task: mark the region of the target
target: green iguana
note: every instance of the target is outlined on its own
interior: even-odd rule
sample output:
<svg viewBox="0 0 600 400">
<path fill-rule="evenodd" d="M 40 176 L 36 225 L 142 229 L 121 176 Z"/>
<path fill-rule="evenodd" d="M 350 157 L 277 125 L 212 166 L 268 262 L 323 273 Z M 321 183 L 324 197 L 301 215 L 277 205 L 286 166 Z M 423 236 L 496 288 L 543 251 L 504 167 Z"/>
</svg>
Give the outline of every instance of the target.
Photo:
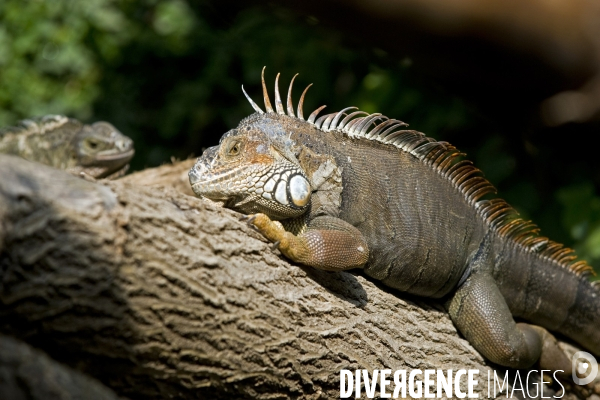
<svg viewBox="0 0 600 400">
<path fill-rule="evenodd" d="M 585 261 L 577 260 L 573 250 L 539 235 L 536 226 L 519 218 L 515 210 L 504 201 L 493 197 L 494 188 L 468 160 L 452 145 L 434 140 L 417 131 L 401 129 L 407 125 L 397 120 L 348 108 L 316 119 L 321 107 L 304 120 L 302 107 L 307 88 L 303 91 L 295 116 L 291 98 L 293 78 L 288 91 L 286 116 L 278 88 L 278 74 L 275 83 L 275 111 L 272 106 L 265 86 L 263 69 L 264 112 L 244 93 L 256 111 L 222 137 L 219 145 L 206 150 L 188 174 L 195 194 L 246 214 L 255 214 L 248 220 L 290 260 L 320 269 L 336 271 L 357 268 L 390 287 L 420 296 L 443 299 L 456 326 L 469 342 L 490 361 L 506 367 L 527 368 L 539 360 L 542 368 L 572 372 L 571 363 L 547 329 L 561 333 L 573 339 L 597 356 L 600 356 L 600 287 L 586 278 L 592 271 Z M 529 322 L 516 324 L 514 317 Z"/>
<path fill-rule="evenodd" d="M 128 168 L 128 163 L 133 156 L 134 152 L 132 140 L 125 136 L 109 123 L 100 121 L 90 125 L 85 125 L 77 120 L 58 115 L 48 115 L 40 118 L 21 120 L 17 126 L 0 130 L 0 153 L 18 155 L 26 159 L 42 163 L 77 174 L 83 173 L 94 178 L 115 178 L 124 174 Z"/>
</svg>

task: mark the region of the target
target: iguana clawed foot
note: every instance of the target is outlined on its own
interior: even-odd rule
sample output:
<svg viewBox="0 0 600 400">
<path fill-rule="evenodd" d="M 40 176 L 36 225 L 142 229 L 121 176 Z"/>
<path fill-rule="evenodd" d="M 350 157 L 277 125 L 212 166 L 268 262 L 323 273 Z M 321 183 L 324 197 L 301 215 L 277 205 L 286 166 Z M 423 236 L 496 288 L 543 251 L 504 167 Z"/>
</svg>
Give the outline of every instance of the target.
<svg viewBox="0 0 600 400">
<path fill-rule="evenodd" d="M 248 217 L 246 221 L 255 228 L 268 239 L 274 243 L 273 247 L 279 249 L 283 255 L 292 261 L 326 270 L 342 270 L 362 267 L 367 262 L 369 254 L 368 247 L 362 235 L 351 225 L 337 218 L 325 216 L 313 219 L 307 230 L 299 235 L 295 235 L 285 229 L 279 221 L 273 221 L 265 214 L 259 213 Z"/>
<path fill-rule="evenodd" d="M 278 249 L 288 258 L 293 261 L 302 262 L 306 258 L 302 256 L 308 251 L 303 240 L 289 232 L 288 233 L 280 222 L 271 220 L 266 214 L 259 213 L 252 215 L 246 216 L 242 219 L 247 221 L 247 223 L 253 227 L 270 241 L 273 242 L 273 250 Z"/>
</svg>

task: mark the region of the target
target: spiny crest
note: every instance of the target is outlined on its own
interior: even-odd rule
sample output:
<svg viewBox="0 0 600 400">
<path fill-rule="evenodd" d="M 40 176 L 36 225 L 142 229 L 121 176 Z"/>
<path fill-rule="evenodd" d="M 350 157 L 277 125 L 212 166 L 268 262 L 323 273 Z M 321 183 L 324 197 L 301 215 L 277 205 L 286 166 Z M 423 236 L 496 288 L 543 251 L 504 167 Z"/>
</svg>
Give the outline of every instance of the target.
<svg viewBox="0 0 600 400">
<path fill-rule="evenodd" d="M 299 74 L 296 74 L 292 79 L 289 86 L 287 98 L 287 115 L 304 120 L 303 113 L 303 104 L 306 93 L 313 84 L 309 84 L 305 89 L 302 94 L 297 107 L 297 117 L 294 113 L 292 99 L 292 89 L 295 78 Z M 264 102 L 265 108 L 267 113 L 275 113 L 271 104 L 264 77 L 265 66 L 263 68 L 261 76 Z M 275 102 L 277 113 L 285 116 L 285 113 L 281 100 L 279 89 L 279 83 L 278 83 L 280 74 L 278 72 L 275 82 Z M 249 97 L 242 84 L 242 90 L 245 96 L 256 112 L 262 114 L 265 112 Z M 310 114 L 308 121 L 309 123 L 313 124 L 317 114 L 326 106 L 322 106 Z"/>
<path fill-rule="evenodd" d="M 475 208 L 491 229 L 499 235 L 510 240 L 525 251 L 537 254 L 550 262 L 554 262 L 580 276 L 593 274 L 593 270 L 584 260 L 578 260 L 573 250 L 538 234 L 540 229 L 530 221 L 523 221 L 514 208 L 501 199 L 482 200 L 482 197 L 490 193 L 496 193 L 495 187 L 483 177 L 481 171 L 473 166 L 472 162 L 461 158 L 466 155 L 447 142 L 438 142 L 417 131 L 399 129 L 409 125 L 399 120 L 391 119 L 378 113 L 369 114 L 354 107 L 347 107 L 338 112 L 324 115 L 316 119 L 317 115 L 326 106 L 321 106 L 311 113 L 306 121 L 323 132 L 340 131 L 352 138 L 360 138 L 392 145 L 415 156 L 448 180 L 464 197 L 467 202 Z M 287 115 L 304 121 L 302 109 L 306 92 L 312 84 L 308 85 L 302 93 L 295 116 L 292 104 L 292 86 L 297 74 L 292 78 L 287 95 Z M 275 82 L 275 107 L 278 114 L 285 115 L 279 92 L 278 82 L 280 74 L 277 74 Z M 263 67 L 262 74 L 262 84 L 265 108 L 267 113 L 274 113 L 265 83 Z M 242 86 L 244 94 L 254 109 L 261 114 L 265 113 L 248 95 Z M 593 284 L 600 289 L 600 283 Z"/>
<path fill-rule="evenodd" d="M 20 121 L 20 124 L 33 133 L 38 133 L 43 134 L 47 132 L 52 131 L 66 124 L 70 120 L 66 116 L 58 115 L 47 115 L 42 117 L 33 119 L 28 119 Z"/>
<path fill-rule="evenodd" d="M 61 115 L 46 115 L 46 116 L 21 120 L 16 126 L 0 129 L 0 136 L 9 134 L 30 135 L 44 134 L 59 128 L 69 122 L 69 118 Z"/>
</svg>

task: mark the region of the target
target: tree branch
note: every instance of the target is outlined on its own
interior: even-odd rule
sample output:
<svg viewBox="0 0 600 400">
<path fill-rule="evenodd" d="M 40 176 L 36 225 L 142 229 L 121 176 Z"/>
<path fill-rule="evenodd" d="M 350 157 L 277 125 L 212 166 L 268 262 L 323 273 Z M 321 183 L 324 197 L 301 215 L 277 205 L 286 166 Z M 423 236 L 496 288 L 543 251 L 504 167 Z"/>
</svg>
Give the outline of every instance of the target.
<svg viewBox="0 0 600 400">
<path fill-rule="evenodd" d="M 188 173 L 197 160 L 194 158 L 181 161 L 172 160 L 172 164 L 167 164 L 154 168 L 150 168 L 135 172 L 131 174 L 127 175 L 120 179 L 121 182 L 125 182 L 141 186 L 159 186 L 172 188 L 180 192 L 191 196 L 195 196 L 189 183 Z"/>
<path fill-rule="evenodd" d="M 2 399 L 21 400 L 46 400 L 50 399 L 63 400 L 118 400 L 117 395 L 111 390 L 92 379 L 78 372 L 57 363 L 41 352 L 15 339 L 0 334 L 0 394 Z"/>
<path fill-rule="evenodd" d="M 170 189 L 135 186 L 130 180 L 98 183 L 81 180 L 56 170 L 9 156 L 0 156 L 0 278 L 0 331 L 17 335 L 60 361 L 91 374 L 121 394 L 134 398 L 328 398 L 338 398 L 340 369 L 454 369 L 479 369 L 477 392 L 487 398 L 487 373 L 491 370 L 480 355 L 458 335 L 446 312 L 435 302 L 413 299 L 389 290 L 354 272 L 332 273 L 291 265 L 274 253 L 263 238 L 239 220 L 239 214 Z"/>
</svg>

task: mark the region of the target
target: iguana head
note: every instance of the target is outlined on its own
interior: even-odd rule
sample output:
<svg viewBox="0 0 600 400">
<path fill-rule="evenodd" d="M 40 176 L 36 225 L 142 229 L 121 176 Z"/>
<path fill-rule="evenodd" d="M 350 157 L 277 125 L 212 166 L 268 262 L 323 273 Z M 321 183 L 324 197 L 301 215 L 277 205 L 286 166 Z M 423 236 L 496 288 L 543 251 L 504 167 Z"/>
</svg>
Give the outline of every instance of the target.
<svg viewBox="0 0 600 400">
<path fill-rule="evenodd" d="M 267 96 L 265 101 L 268 105 L 266 114 L 246 95 L 258 112 L 241 121 L 237 128 L 230 131 L 223 135 L 218 146 L 207 149 L 189 172 L 189 178 L 194 192 L 198 195 L 217 202 L 225 206 L 247 214 L 261 212 L 266 214 L 273 219 L 285 219 L 299 216 L 308 210 L 311 194 L 311 184 L 295 155 L 295 144 L 291 138 L 291 128 L 298 123 L 298 119 L 283 114 L 278 91 L 276 93 L 277 114 L 273 111 Z"/>
<path fill-rule="evenodd" d="M 242 121 L 237 128 L 229 131 L 222 137 L 219 145 L 206 150 L 189 172 L 189 176 L 193 191 L 198 195 L 220 203 L 225 206 L 248 214 L 262 212 L 274 219 L 283 219 L 299 216 L 307 210 L 311 193 L 311 186 L 306 175 L 291 152 L 292 143 L 285 135 L 284 125 L 278 120 L 276 115 L 254 114 Z"/>
<path fill-rule="evenodd" d="M 117 130 L 114 126 L 106 122 L 102 121 L 87 125 L 83 125 L 79 131 L 74 136 L 71 142 L 73 148 L 77 159 L 77 166 L 84 172 L 96 178 L 114 177 L 125 173 L 128 167 L 128 163 L 134 155 L 133 142 L 132 140 Z"/>
<path fill-rule="evenodd" d="M 59 115 L 48 115 L 41 117 L 22 120 L 17 126 L 0 129 L 0 153 L 16 154 L 28 160 L 41 163 L 78 174 L 82 173 L 95 178 L 113 178 L 124 174 L 134 153 L 132 140 L 125 136 L 109 123 L 105 122 L 97 122 L 87 126 L 78 120 Z"/>
</svg>

